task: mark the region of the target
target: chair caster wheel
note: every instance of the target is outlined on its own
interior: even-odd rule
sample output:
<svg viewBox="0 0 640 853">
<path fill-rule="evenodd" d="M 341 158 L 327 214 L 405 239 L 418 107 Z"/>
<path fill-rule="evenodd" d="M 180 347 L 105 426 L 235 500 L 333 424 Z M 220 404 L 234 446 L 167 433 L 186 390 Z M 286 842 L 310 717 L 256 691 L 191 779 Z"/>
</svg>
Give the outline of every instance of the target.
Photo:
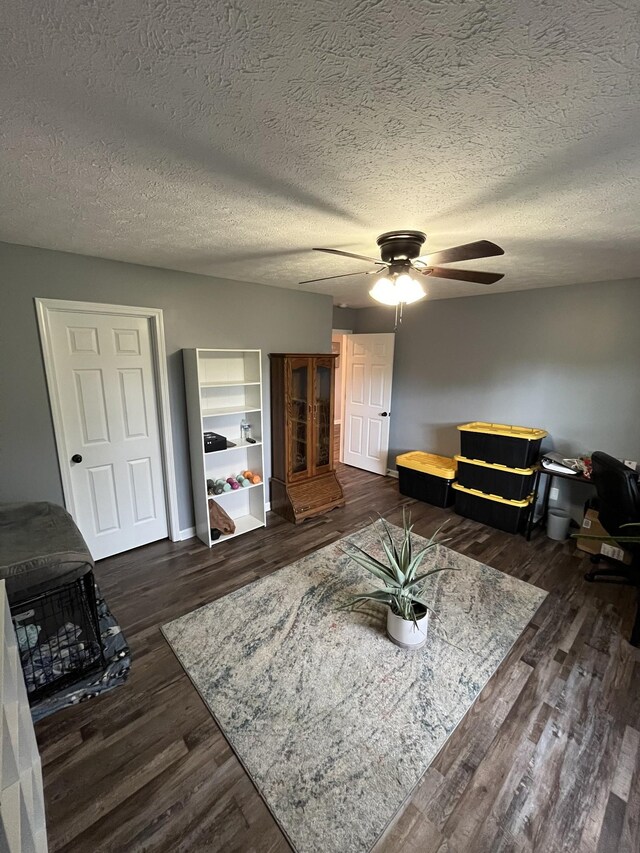
<svg viewBox="0 0 640 853">
<path fill-rule="evenodd" d="M 596 580 L 596 576 L 594 572 L 584 573 L 584 579 L 589 582 L 593 582 Z"/>
</svg>

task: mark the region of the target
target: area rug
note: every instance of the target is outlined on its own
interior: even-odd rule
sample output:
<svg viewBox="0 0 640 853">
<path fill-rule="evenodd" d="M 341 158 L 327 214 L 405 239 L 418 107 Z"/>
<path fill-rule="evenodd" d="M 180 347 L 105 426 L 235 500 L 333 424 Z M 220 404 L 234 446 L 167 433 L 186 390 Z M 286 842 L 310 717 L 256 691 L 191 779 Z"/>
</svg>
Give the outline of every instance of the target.
<svg viewBox="0 0 640 853">
<path fill-rule="evenodd" d="M 374 604 L 360 612 L 338 610 L 352 595 L 377 584 L 343 552 L 350 542 L 382 556 L 374 524 L 165 626 L 162 631 L 294 849 L 300 853 L 368 853 L 544 600 L 546 592 L 439 545 L 427 554 L 423 567 L 452 566 L 460 571 L 438 573 L 427 580 L 426 593 L 438 615 L 430 622 L 428 644 L 420 651 L 404 651 L 385 637 L 385 611 Z M 425 540 L 415 536 L 415 547 L 424 546 Z"/>
</svg>

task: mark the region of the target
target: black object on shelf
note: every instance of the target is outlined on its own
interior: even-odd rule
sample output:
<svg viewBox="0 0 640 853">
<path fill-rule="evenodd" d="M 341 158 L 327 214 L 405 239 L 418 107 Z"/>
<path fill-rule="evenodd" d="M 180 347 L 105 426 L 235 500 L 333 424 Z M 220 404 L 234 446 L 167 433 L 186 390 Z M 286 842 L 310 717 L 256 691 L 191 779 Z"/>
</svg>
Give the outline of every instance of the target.
<svg viewBox="0 0 640 853">
<path fill-rule="evenodd" d="M 224 436 L 211 432 L 204 432 L 204 452 L 207 453 L 227 449 L 229 443 Z"/>
</svg>

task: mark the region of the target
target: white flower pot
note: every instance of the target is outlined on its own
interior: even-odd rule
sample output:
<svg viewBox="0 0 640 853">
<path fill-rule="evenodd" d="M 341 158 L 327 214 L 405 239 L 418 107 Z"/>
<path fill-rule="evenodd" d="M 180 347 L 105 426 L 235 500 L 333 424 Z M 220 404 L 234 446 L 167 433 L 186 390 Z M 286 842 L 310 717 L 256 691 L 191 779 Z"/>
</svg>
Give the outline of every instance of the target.
<svg viewBox="0 0 640 853">
<path fill-rule="evenodd" d="M 391 641 L 400 647 L 406 649 L 420 649 L 426 644 L 429 613 L 428 610 L 423 617 L 417 619 L 415 623 L 411 620 L 406 620 L 401 617 L 396 615 L 388 607 L 387 612 L 387 634 Z"/>
</svg>

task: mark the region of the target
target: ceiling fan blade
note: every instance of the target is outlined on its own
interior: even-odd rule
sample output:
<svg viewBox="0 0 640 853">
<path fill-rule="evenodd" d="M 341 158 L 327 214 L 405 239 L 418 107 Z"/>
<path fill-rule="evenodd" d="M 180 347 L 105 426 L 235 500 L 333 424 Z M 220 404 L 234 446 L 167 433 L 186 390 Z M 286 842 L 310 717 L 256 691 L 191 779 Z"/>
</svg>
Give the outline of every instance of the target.
<svg viewBox="0 0 640 853">
<path fill-rule="evenodd" d="M 384 263 L 380 258 L 373 258 L 366 256 L 334 249 L 313 247 L 313 250 L 353 258 L 379 264 Z"/>
<path fill-rule="evenodd" d="M 476 259 L 500 255 L 504 255 L 504 249 L 489 241 L 481 240 L 433 253 L 416 259 L 418 262 L 426 264 L 431 267 L 435 264 L 443 264 Z"/>
<path fill-rule="evenodd" d="M 504 277 L 504 274 L 477 271 L 444 267 L 431 267 L 421 271 L 424 275 L 437 278 L 458 280 L 488 285 L 495 283 Z"/>
<path fill-rule="evenodd" d="M 299 284 L 303 284 L 319 282 L 328 280 L 357 275 L 370 275 L 380 273 L 382 272 L 382 269 L 378 269 L 371 271 L 362 271 L 330 276 L 311 280 L 307 280 L 299 282 Z"/>
</svg>

